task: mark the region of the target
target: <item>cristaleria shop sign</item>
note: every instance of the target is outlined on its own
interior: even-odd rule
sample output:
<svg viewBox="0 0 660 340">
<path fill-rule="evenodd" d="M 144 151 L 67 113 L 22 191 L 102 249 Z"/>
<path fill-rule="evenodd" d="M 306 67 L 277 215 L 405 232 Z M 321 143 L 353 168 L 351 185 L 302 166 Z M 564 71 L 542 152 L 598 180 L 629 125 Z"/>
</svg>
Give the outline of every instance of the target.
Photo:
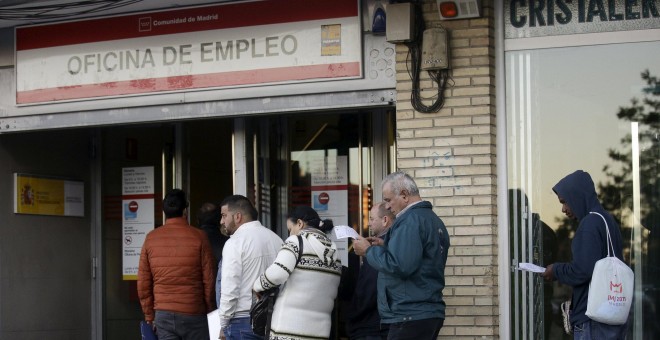
<svg viewBox="0 0 660 340">
<path fill-rule="evenodd" d="M 521 38 L 556 35 L 587 33 L 592 33 L 660 28 L 660 0 L 640 0 L 636 1 L 616 0 L 510 0 L 505 2 L 505 38 Z"/>
</svg>

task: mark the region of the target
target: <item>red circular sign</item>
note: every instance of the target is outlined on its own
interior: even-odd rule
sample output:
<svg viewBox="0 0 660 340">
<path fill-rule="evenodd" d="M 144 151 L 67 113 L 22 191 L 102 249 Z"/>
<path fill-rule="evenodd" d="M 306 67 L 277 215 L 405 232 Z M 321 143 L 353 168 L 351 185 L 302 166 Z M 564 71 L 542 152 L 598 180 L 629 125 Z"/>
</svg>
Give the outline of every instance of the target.
<svg viewBox="0 0 660 340">
<path fill-rule="evenodd" d="M 318 199 L 319 203 L 326 205 L 329 201 L 329 195 L 326 193 L 324 192 L 319 194 Z"/>
<path fill-rule="evenodd" d="M 134 201 L 131 201 L 128 205 L 128 207 L 129 211 L 134 213 L 135 212 L 138 210 L 138 203 Z"/>
</svg>

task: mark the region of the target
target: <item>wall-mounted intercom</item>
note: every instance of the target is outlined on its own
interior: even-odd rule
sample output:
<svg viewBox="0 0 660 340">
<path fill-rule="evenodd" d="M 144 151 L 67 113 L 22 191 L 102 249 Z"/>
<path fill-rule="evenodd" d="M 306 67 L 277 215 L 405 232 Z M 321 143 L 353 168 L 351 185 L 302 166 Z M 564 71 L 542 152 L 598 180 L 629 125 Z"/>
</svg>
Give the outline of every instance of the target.
<svg viewBox="0 0 660 340">
<path fill-rule="evenodd" d="M 448 37 L 447 31 L 443 28 L 432 28 L 424 30 L 423 35 L 422 44 L 421 67 L 422 70 L 437 70 L 449 68 Z"/>
</svg>

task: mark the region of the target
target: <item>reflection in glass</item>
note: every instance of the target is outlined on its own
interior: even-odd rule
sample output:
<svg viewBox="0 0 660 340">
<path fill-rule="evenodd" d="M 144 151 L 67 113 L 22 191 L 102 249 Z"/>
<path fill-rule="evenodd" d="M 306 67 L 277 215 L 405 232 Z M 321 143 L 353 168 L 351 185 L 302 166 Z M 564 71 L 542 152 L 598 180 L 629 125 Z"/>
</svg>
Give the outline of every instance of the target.
<svg viewBox="0 0 660 340">
<path fill-rule="evenodd" d="M 342 224 L 351 226 L 359 232 L 359 227 L 367 225 L 359 220 L 368 214 L 369 207 L 362 202 L 362 198 L 368 197 L 371 184 L 370 167 L 371 149 L 371 128 L 367 125 L 368 120 L 358 114 L 342 114 L 338 115 L 312 116 L 300 116 L 290 119 L 290 167 L 291 171 L 290 208 L 300 205 L 314 206 L 321 216 L 328 216 L 333 219 L 335 225 Z M 312 189 L 325 186 L 331 200 L 326 204 L 318 201 L 318 193 Z M 345 211 L 332 211 L 333 193 L 338 194 L 340 199 L 344 199 Z M 335 183 L 334 177 L 344 177 L 343 183 Z M 328 183 L 319 183 L 322 177 Z"/>
<path fill-rule="evenodd" d="M 630 334 L 633 339 L 660 339 L 658 307 L 660 303 L 660 269 L 657 265 L 660 229 L 660 151 L 658 137 L 660 133 L 660 85 L 657 78 L 660 74 L 660 45 L 656 42 L 633 43 L 507 52 L 506 59 L 508 158 L 508 181 L 510 190 L 511 260 L 546 265 L 542 253 L 552 241 L 543 237 L 542 227 L 534 220 L 544 221 L 556 234 L 557 262 L 570 262 L 570 243 L 577 225 L 561 215 L 561 207 L 551 189 L 554 184 L 565 175 L 579 169 L 589 172 L 597 186 L 597 191 L 605 209 L 612 213 L 621 226 L 624 239 L 624 261 L 634 269 L 639 288 L 636 293 L 642 304 L 634 307 Z M 556 339 L 569 338 L 562 332 L 559 303 L 570 298 L 570 288 L 555 282 L 551 290 L 545 288 L 541 282 L 520 271 L 513 271 L 511 281 L 512 338 Z M 633 169 L 631 123 L 639 123 L 639 166 Z M 633 191 L 633 175 L 638 176 L 640 189 L 639 220 L 634 220 Z"/>
<path fill-rule="evenodd" d="M 371 161 L 373 148 L 372 143 L 373 139 L 369 116 L 358 114 L 339 114 L 337 115 L 316 115 L 292 116 L 289 120 L 289 162 L 290 172 L 289 209 L 301 205 L 310 206 L 316 210 L 322 219 L 331 219 L 334 225 L 347 225 L 353 227 L 359 234 L 361 229 L 366 230 L 367 226 L 368 212 L 371 207 L 367 199 L 371 194 Z M 330 339 L 346 338 L 344 321 L 350 299 L 349 293 L 341 289 L 333 315 L 334 319 Z M 339 248 L 349 249 L 347 239 L 342 247 L 339 241 L 335 240 Z M 344 267 L 343 277 L 351 276 L 349 269 Z M 346 263 L 352 270 L 357 263 Z"/>
</svg>

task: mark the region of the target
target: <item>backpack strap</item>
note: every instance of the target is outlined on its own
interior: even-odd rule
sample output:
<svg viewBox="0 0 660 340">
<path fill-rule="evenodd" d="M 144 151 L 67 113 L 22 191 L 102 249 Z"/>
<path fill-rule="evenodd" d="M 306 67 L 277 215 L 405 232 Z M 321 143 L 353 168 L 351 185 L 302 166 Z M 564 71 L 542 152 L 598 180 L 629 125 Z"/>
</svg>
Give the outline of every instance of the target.
<svg viewBox="0 0 660 340">
<path fill-rule="evenodd" d="M 600 216 L 603 221 L 604 221 L 605 225 L 607 240 L 607 250 L 608 254 L 607 257 L 610 257 L 610 248 L 612 252 L 612 256 L 616 256 L 615 253 L 611 236 L 609 231 L 609 227 L 607 222 L 604 216 L 597 212 L 593 212 L 593 211 L 589 214 L 594 214 Z"/>
</svg>

